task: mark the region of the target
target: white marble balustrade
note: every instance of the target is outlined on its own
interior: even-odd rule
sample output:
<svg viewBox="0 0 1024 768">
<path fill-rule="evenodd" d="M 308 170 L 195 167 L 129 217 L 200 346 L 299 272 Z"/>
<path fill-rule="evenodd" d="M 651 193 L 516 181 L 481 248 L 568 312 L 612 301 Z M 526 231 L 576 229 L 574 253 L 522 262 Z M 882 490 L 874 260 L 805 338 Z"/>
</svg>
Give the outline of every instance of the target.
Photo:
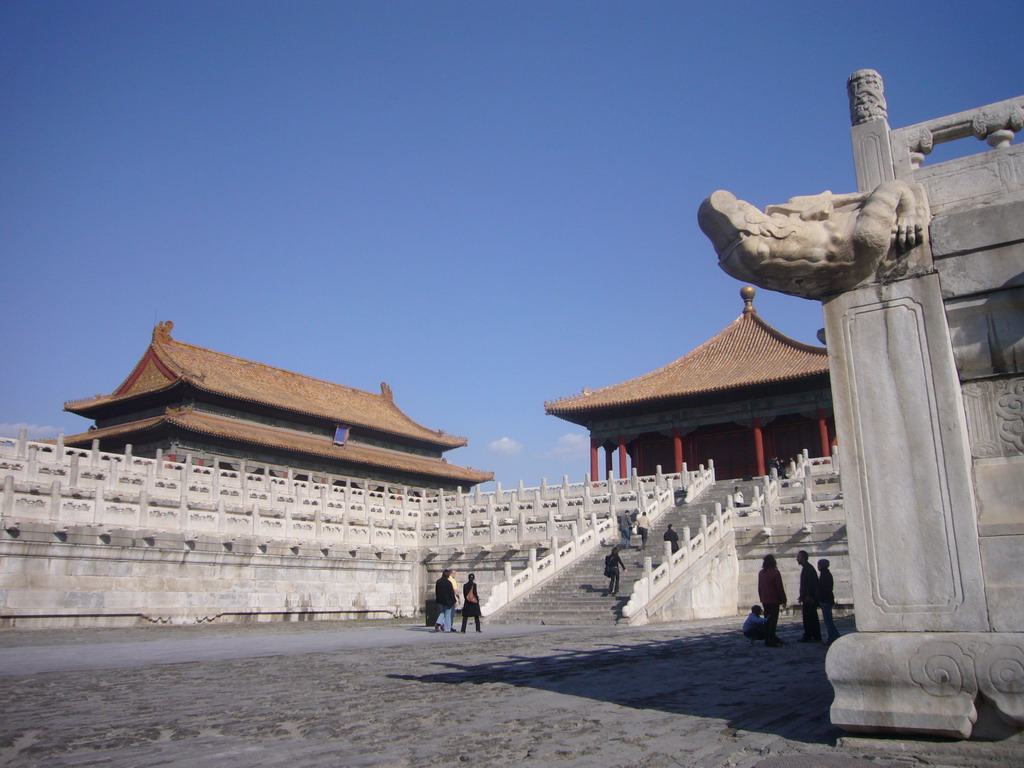
<svg viewBox="0 0 1024 768">
<path fill-rule="evenodd" d="M 266 467 L 243 466 L 236 470 L 201 465 L 190 457 L 181 462 L 132 456 L 131 445 L 121 454 L 65 447 L 61 437 L 54 443 L 28 441 L 24 432 L 17 438 L 0 438 L 0 512 L 5 530 L 29 523 L 174 532 L 193 535 L 250 536 L 255 538 L 377 548 L 525 546 L 577 537 L 599 521 L 650 503 L 661 491 L 688 488 L 692 499 L 709 481 L 707 471 L 615 479 L 548 485 L 545 479 L 539 486 L 466 493 L 428 488 L 400 487 L 363 479 L 329 475 L 300 480 L 292 470 L 277 476 Z"/>
</svg>

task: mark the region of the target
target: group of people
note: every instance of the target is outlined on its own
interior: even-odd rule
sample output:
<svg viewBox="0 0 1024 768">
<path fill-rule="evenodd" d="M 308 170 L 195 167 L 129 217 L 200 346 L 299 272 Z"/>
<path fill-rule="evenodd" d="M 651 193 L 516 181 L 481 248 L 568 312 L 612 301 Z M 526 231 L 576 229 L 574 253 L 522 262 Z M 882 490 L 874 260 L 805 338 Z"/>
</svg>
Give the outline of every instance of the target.
<svg viewBox="0 0 1024 768">
<path fill-rule="evenodd" d="M 604 575 L 610 580 L 606 595 L 614 596 L 618 594 L 620 577 L 620 570 L 625 572 L 626 568 L 619 553 L 623 548 L 629 548 L 634 523 L 630 515 L 623 515 L 620 521 L 620 533 L 622 540 L 619 546 L 613 547 L 611 553 L 605 557 L 604 566 Z M 639 512 L 636 516 L 635 522 L 637 534 L 641 537 L 641 551 L 645 551 L 649 533 L 650 521 L 646 512 Z M 679 537 L 672 524 L 668 524 L 663 540 L 670 543 L 671 553 L 676 553 L 680 548 Z"/>
<path fill-rule="evenodd" d="M 633 512 L 622 515 L 619 519 L 620 548 L 630 548 L 634 533 L 641 537 L 641 551 L 646 548 L 650 525 L 650 521 L 646 511 L 633 510 Z"/>
<path fill-rule="evenodd" d="M 820 606 L 827 634 L 826 644 L 830 646 L 839 636 L 832 613 L 835 602 L 833 577 L 829 569 L 830 564 L 827 559 L 819 559 L 818 571 L 810 564 L 808 553 L 802 549 L 797 555 L 797 562 L 801 569 L 798 600 L 802 611 L 803 635 L 798 642 L 807 643 L 822 643 L 822 633 L 817 611 Z M 764 609 L 757 605 L 753 606 L 743 626 L 743 634 L 751 639 L 764 640 L 765 646 L 776 647 L 783 645 L 776 632 L 780 609 L 787 605 L 787 598 L 775 557 L 770 554 L 765 556 L 758 578 L 758 594 Z"/>
<path fill-rule="evenodd" d="M 465 634 L 469 618 L 475 618 L 476 632 L 481 632 L 481 607 L 474 574 L 469 574 L 467 581 L 460 591 L 455 569 L 445 569 L 440 577 L 435 583 L 435 599 L 439 612 L 434 628 L 434 632 L 457 632 L 453 625 L 456 607 L 461 603 L 462 607 L 462 623 L 461 632 Z"/>
</svg>

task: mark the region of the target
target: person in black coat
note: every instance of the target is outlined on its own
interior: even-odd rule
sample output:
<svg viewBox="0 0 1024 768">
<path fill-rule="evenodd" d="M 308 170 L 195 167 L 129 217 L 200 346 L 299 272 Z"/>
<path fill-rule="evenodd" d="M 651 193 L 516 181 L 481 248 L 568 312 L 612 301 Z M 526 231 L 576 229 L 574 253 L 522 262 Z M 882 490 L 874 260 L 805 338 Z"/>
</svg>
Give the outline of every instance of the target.
<svg viewBox="0 0 1024 768">
<path fill-rule="evenodd" d="M 670 542 L 671 552 L 673 555 L 680 549 L 678 533 L 674 529 L 672 524 L 669 524 L 666 531 L 663 536 L 663 540 Z"/>
<path fill-rule="evenodd" d="M 476 631 L 481 633 L 481 609 L 477 587 L 475 580 L 475 574 L 468 574 L 468 580 L 463 587 L 463 596 L 462 623 L 461 632 L 465 633 L 467 628 L 468 620 L 471 616 L 475 619 Z"/>
<path fill-rule="evenodd" d="M 813 566 L 809 563 L 808 553 L 802 549 L 797 556 L 797 562 L 801 568 L 799 599 L 802 608 L 803 636 L 798 642 L 821 642 L 821 627 L 817 612 L 817 598 L 818 576 Z"/>
<path fill-rule="evenodd" d="M 822 617 L 827 633 L 826 645 L 831 645 L 840 635 L 835 625 L 832 613 L 835 602 L 833 577 L 829 569 L 830 562 L 826 559 L 819 559 L 818 564 L 819 575 L 816 593 L 816 598 L 821 608 Z"/>
<path fill-rule="evenodd" d="M 625 566 L 619 555 L 619 547 L 613 547 L 611 553 L 606 556 L 604 565 L 605 567 L 604 574 L 610 579 L 607 595 L 615 595 L 618 593 L 620 576 L 619 569 L 625 570 Z"/>
<path fill-rule="evenodd" d="M 445 569 L 440 577 L 435 583 L 435 600 L 440 611 L 433 631 L 451 631 L 456 601 L 456 596 L 454 588 L 449 578 L 451 570 Z"/>
</svg>

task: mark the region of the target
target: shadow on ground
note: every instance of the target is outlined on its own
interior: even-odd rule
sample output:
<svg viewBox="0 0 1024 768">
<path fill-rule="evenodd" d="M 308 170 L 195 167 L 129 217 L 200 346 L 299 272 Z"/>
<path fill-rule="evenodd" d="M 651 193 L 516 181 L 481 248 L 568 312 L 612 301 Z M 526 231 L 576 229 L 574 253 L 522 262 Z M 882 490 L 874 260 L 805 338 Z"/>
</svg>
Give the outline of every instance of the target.
<svg viewBox="0 0 1024 768">
<path fill-rule="evenodd" d="M 578 650 L 550 647 L 542 657 L 508 655 L 499 661 L 468 665 L 451 660 L 432 662 L 439 669 L 423 674 L 392 674 L 391 678 L 443 685 L 509 685 L 532 688 L 629 707 L 724 720 L 734 729 L 769 733 L 811 744 L 833 744 L 842 731 L 832 726 L 828 717 L 833 694 L 824 669 L 826 646 L 797 643 L 791 627 L 787 644 L 779 649 L 748 642 L 737 632 L 716 632 L 673 639 L 638 640 L 635 635 L 620 644 L 613 639 L 596 649 Z M 852 618 L 838 623 L 842 632 L 854 631 Z"/>
</svg>

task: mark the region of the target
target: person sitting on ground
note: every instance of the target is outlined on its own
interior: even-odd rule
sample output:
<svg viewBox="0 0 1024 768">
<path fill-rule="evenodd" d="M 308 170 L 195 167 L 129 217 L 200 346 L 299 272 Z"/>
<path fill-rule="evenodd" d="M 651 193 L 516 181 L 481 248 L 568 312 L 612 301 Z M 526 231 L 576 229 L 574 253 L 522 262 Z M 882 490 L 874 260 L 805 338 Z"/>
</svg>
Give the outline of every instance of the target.
<svg viewBox="0 0 1024 768">
<path fill-rule="evenodd" d="M 752 640 L 765 640 L 765 634 L 766 620 L 762 615 L 763 611 L 760 605 L 755 604 L 751 607 L 751 611 L 743 625 L 742 632 L 745 637 Z"/>
</svg>

